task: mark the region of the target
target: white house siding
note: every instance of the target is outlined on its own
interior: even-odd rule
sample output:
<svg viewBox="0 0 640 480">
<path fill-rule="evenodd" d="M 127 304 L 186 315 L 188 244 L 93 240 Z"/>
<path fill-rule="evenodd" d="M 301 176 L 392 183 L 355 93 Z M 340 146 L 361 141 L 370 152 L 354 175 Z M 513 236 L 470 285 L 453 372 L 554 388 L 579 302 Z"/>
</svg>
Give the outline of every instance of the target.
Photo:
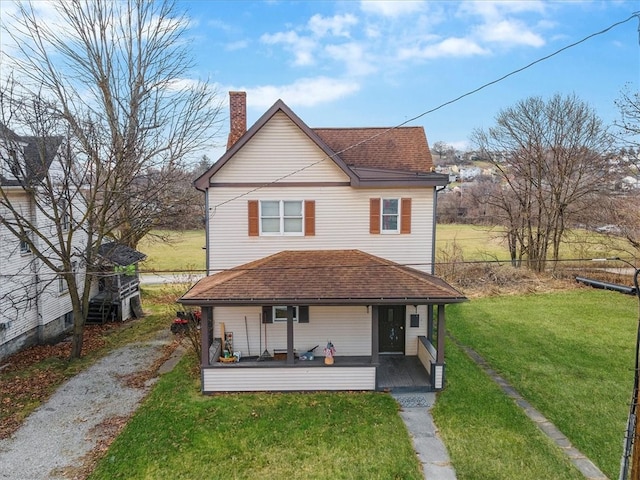
<svg viewBox="0 0 640 480">
<path fill-rule="evenodd" d="M 300 354 L 317 345 L 319 347 L 313 352 L 318 356 L 323 356 L 323 349 L 329 340 L 333 342 L 338 356 L 371 356 L 371 313 L 363 306 L 309 306 L 309 323 L 294 323 L 294 349 Z M 225 327 L 225 332 L 233 332 L 234 344 L 234 351 L 240 351 L 242 356 L 257 356 L 267 349 L 272 356 L 275 350 L 287 350 L 286 323 L 282 322 L 267 324 L 261 324 L 261 307 L 215 307 L 213 312 L 214 322 L 214 337 L 221 338 L 221 322 Z M 249 340 L 247 345 L 247 331 Z"/>
<path fill-rule="evenodd" d="M 282 112 L 279 112 L 261 129 L 213 177 L 213 183 L 235 183 L 254 182 L 267 183 L 279 180 L 286 182 L 315 181 L 331 182 L 340 181 L 349 181 L 349 177 Z"/>
<path fill-rule="evenodd" d="M 254 367 L 244 368 L 238 364 L 221 367 L 202 370 L 203 389 L 204 393 L 236 391 L 329 391 L 352 390 L 376 390 L 376 370 L 374 366 L 351 367 L 331 366 L 302 367 L 290 368 L 264 368 Z"/>
<path fill-rule="evenodd" d="M 427 273 L 431 272 L 431 236 L 433 224 L 433 190 L 428 188 L 375 190 L 371 189 L 355 189 L 351 187 L 330 186 L 320 187 L 311 185 L 307 187 L 269 187 L 248 193 L 251 189 L 223 187 L 211 189 L 209 220 L 210 248 L 209 252 L 211 273 L 239 265 L 285 250 L 357 249 L 402 264 L 408 264 Z M 248 200 L 315 200 L 315 236 L 248 236 L 248 219 L 247 204 Z M 410 234 L 369 234 L 369 200 L 373 197 L 396 198 L 410 197 L 412 201 L 412 222 Z M 241 194 L 246 194 L 227 203 L 222 203 Z"/>
<path fill-rule="evenodd" d="M 56 338 L 67 330 L 70 325 L 65 325 L 63 316 L 72 310 L 69 293 L 60 293 L 57 277 L 45 264 L 32 253 L 20 254 L 20 241 L 5 228 L 0 227 L 0 359 L 28 345 L 46 341 Z M 32 206 L 30 197 L 16 189 L 12 194 L 14 205 L 19 205 L 48 238 L 53 238 L 56 230 L 47 217 Z M 82 235 L 77 234 L 74 238 L 74 244 L 81 252 L 84 239 Z M 78 279 L 81 283 L 83 278 L 82 262 L 78 260 L 79 271 Z M 58 264 L 60 260 L 52 255 L 53 263 Z M 36 236 L 34 242 L 39 242 Z"/>
<path fill-rule="evenodd" d="M 427 308 L 425 305 L 417 306 L 417 312 L 413 305 L 407 305 L 406 308 L 405 335 L 405 355 L 412 356 L 418 355 L 418 336 L 426 336 L 427 332 Z M 410 314 L 419 313 L 419 327 L 410 327 Z"/>
<path fill-rule="evenodd" d="M 403 264 L 420 262 L 414 267 L 431 273 L 433 213 L 433 188 L 357 189 L 349 186 L 327 185 L 327 183 L 346 183 L 349 177 L 284 114 L 279 112 L 212 177 L 209 191 L 209 256 L 211 273 L 258 259 L 285 250 L 334 249 L 358 249 Z M 248 200 L 315 200 L 315 236 L 270 236 L 248 237 Z M 369 201 L 371 197 L 412 199 L 412 222 L 410 234 L 369 234 Z M 278 180 L 285 184 L 257 187 Z"/>
</svg>

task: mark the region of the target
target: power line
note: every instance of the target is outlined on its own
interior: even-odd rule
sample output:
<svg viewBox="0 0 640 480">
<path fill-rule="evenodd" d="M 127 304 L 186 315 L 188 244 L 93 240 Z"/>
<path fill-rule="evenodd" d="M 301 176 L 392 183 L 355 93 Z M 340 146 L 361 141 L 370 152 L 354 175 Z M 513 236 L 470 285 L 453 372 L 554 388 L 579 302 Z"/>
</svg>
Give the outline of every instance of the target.
<svg viewBox="0 0 640 480">
<path fill-rule="evenodd" d="M 275 180 L 268 182 L 215 205 L 211 208 L 214 216 L 217 208 L 239 199 L 263 188 L 265 188 L 341 154 L 351 149 L 355 148 L 389 132 L 401 127 L 452 104 L 457 102 L 484 89 L 532 67 L 537 64 L 547 60 L 567 50 L 583 43 L 594 37 L 604 34 L 618 26 L 627 22 L 634 18 L 640 18 L 640 12 L 635 12 L 624 20 L 612 24 L 604 29 L 589 35 L 575 42 L 565 46 L 545 56 L 533 61 L 526 65 L 510 72 L 494 80 L 484 84 L 451 100 L 445 102 L 431 109 L 425 111 L 395 126 L 383 130 L 361 141 L 347 147 L 321 159 L 282 176 Z M 640 40 L 640 24 L 639 26 L 639 42 Z"/>
</svg>

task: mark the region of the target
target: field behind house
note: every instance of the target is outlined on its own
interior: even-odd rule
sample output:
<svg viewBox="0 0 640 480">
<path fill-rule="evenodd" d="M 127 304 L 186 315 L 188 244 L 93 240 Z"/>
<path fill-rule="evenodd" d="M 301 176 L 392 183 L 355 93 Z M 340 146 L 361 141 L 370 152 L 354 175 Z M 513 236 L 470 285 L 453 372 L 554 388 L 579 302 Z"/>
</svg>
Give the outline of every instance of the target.
<svg viewBox="0 0 640 480">
<path fill-rule="evenodd" d="M 508 251 L 500 227 L 491 227 L 455 224 L 438 224 L 436 234 L 436 262 L 441 263 L 454 260 L 475 261 L 490 261 L 501 260 L 508 263 L 509 258 Z M 147 259 L 141 265 L 141 271 L 146 272 L 156 271 L 171 272 L 190 270 L 204 271 L 206 263 L 205 230 L 193 230 L 182 232 L 173 232 L 163 231 L 157 232 L 163 239 L 153 235 L 142 240 L 138 246 L 139 250 L 147 255 Z M 561 258 L 566 259 L 593 258 L 619 254 L 624 246 L 620 240 L 584 230 L 568 231 L 561 252 Z"/>
</svg>

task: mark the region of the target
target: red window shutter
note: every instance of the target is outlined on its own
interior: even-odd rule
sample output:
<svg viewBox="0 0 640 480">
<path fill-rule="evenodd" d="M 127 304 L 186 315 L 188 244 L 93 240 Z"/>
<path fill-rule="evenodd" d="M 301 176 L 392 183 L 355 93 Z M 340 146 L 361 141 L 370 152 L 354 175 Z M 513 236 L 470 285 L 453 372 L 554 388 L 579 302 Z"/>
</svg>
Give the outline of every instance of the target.
<svg viewBox="0 0 640 480">
<path fill-rule="evenodd" d="M 259 236 L 259 202 L 256 200 L 249 200 L 248 203 L 248 236 Z"/>
<path fill-rule="evenodd" d="M 400 234 L 411 234 L 411 198 L 401 198 L 401 217 Z"/>
<path fill-rule="evenodd" d="M 315 236 L 315 201 L 310 201 L 308 200 L 304 202 L 304 213 L 305 217 L 304 234 L 306 236 Z"/>
<path fill-rule="evenodd" d="M 381 203 L 380 198 L 370 198 L 370 234 L 380 234 L 380 223 L 381 207 Z"/>
</svg>

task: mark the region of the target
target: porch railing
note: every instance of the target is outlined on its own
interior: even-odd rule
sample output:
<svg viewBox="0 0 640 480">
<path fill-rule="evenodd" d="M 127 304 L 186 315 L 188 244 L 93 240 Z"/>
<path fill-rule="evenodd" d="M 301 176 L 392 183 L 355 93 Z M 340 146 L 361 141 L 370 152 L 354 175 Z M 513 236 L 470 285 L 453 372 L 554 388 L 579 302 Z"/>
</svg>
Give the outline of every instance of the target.
<svg viewBox="0 0 640 480">
<path fill-rule="evenodd" d="M 428 339 L 426 336 L 418 336 L 418 357 L 426 370 L 430 372 L 432 385 L 435 390 L 442 390 L 444 387 L 445 367 L 445 363 L 438 363 L 437 359 L 438 357 L 437 350 L 434 346 Z"/>
</svg>

